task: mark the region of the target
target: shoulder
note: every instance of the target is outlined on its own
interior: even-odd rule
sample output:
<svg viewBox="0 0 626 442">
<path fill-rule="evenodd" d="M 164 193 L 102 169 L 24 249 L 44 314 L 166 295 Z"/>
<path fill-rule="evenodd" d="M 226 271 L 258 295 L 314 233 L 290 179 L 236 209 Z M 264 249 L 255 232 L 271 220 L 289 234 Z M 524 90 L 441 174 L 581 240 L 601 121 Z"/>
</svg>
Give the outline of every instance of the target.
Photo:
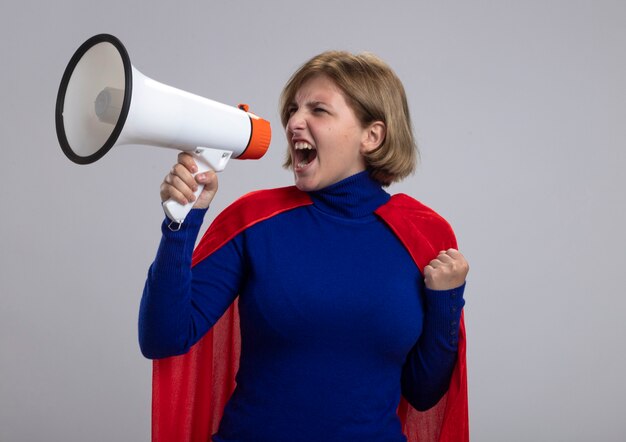
<svg viewBox="0 0 626 442">
<path fill-rule="evenodd" d="M 387 204 L 391 210 L 399 212 L 408 217 L 439 225 L 443 228 L 451 228 L 448 222 L 438 213 L 430 207 L 408 195 L 401 193 L 392 196 Z"/>
<path fill-rule="evenodd" d="M 426 242 L 431 245 L 434 252 L 457 247 L 455 235 L 451 226 L 446 219 L 431 208 L 419 201 L 405 194 L 396 194 L 384 205 L 379 208 L 376 212 L 392 229 L 401 239 L 406 238 L 414 238 L 419 237 L 422 243 Z"/>
<path fill-rule="evenodd" d="M 294 186 L 262 190 L 248 193 L 236 200 L 220 213 L 210 225 L 194 252 L 194 264 L 204 258 L 246 229 L 257 223 L 289 210 L 312 203 L 308 194 L 299 190 Z"/>
<path fill-rule="evenodd" d="M 251 211 L 256 214 L 262 213 L 263 214 L 272 213 L 277 210 L 283 210 L 302 205 L 310 204 L 311 200 L 306 193 L 301 191 L 294 186 L 260 190 L 248 193 L 237 199 L 230 205 L 216 218 L 232 216 L 237 216 Z"/>
</svg>

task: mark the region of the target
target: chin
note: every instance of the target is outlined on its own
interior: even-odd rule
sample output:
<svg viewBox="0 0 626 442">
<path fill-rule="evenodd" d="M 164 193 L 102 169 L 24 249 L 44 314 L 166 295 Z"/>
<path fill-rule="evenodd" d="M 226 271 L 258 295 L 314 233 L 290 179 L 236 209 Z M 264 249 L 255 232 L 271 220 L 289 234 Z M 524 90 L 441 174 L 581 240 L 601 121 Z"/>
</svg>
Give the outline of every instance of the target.
<svg viewBox="0 0 626 442">
<path fill-rule="evenodd" d="M 294 176 L 295 185 L 298 189 L 302 191 L 307 192 L 315 191 L 320 189 L 320 183 L 316 181 L 309 178 L 301 177 Z"/>
<path fill-rule="evenodd" d="M 305 192 L 309 192 L 313 191 L 318 190 L 317 187 L 301 181 L 296 181 L 295 186 L 300 190 Z"/>
</svg>

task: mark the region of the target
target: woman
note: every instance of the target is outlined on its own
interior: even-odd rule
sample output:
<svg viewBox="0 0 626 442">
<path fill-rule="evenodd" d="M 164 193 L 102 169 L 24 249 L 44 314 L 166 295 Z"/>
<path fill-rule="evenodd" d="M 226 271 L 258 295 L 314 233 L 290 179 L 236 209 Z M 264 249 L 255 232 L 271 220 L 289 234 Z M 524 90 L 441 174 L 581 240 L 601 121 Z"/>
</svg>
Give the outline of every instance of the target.
<svg viewBox="0 0 626 442">
<path fill-rule="evenodd" d="M 169 221 L 164 221 L 162 242 L 148 276 L 141 304 L 139 330 L 141 348 L 146 357 L 156 359 L 187 353 L 210 330 L 238 296 L 241 324 L 241 355 L 236 387 L 226 406 L 213 441 L 405 441 L 398 412 L 402 395 L 416 410 L 427 410 L 436 405 L 449 388 L 456 365 L 467 262 L 455 248 L 453 233 L 445 221 L 425 206 L 405 196 L 391 197 L 382 188 L 413 173 L 417 156 L 404 89 L 392 70 L 374 55 L 333 52 L 322 53 L 305 63 L 290 79 L 281 96 L 281 116 L 289 147 L 285 166 L 293 170 L 295 187 L 256 192 L 239 200 L 217 218 L 197 248 L 192 268 L 192 251 L 204 215 L 218 188 L 217 176 L 212 172 L 196 175 L 194 160 L 184 153 L 161 185 L 161 200 L 193 201 L 197 182 L 206 185 L 180 230 L 168 228 Z"/>
</svg>

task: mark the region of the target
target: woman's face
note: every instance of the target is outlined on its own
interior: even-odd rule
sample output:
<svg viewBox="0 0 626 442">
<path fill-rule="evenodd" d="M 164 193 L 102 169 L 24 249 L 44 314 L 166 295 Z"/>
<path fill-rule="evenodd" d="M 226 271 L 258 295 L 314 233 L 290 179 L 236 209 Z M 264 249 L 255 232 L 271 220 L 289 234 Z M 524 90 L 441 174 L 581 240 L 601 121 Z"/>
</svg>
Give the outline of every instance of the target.
<svg viewBox="0 0 626 442">
<path fill-rule="evenodd" d="M 287 136 L 296 186 L 302 191 L 312 191 L 321 189 L 366 169 L 364 154 L 366 147 L 368 129 L 362 127 L 353 110 L 347 103 L 342 92 L 329 77 L 321 75 L 307 80 L 295 94 L 294 101 L 288 105 L 289 117 L 286 127 Z"/>
</svg>

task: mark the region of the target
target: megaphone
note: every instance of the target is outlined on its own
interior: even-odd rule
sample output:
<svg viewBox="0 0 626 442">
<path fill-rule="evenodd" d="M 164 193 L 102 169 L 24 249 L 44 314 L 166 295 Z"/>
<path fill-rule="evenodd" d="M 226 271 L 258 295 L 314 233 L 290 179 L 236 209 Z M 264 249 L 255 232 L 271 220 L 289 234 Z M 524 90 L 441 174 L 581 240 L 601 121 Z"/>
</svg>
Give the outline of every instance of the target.
<svg viewBox="0 0 626 442">
<path fill-rule="evenodd" d="M 248 111 L 248 105 L 229 106 L 158 82 L 144 75 L 132 66 L 127 51 L 119 39 L 109 34 L 99 34 L 88 39 L 74 53 L 64 73 L 58 92 L 55 115 L 57 136 L 63 152 L 72 161 L 79 164 L 89 164 L 101 158 L 114 146 L 131 145 L 146 145 L 176 149 L 189 152 L 195 157 L 199 174 L 208 170 L 222 171 L 230 158 L 245 159 L 258 159 L 264 155 L 270 145 L 271 131 L 269 122 Z M 182 205 L 172 199 L 163 204 L 167 217 L 181 224 L 194 203 Z M 197 197 L 202 189 L 201 185 L 196 192 Z"/>
</svg>

